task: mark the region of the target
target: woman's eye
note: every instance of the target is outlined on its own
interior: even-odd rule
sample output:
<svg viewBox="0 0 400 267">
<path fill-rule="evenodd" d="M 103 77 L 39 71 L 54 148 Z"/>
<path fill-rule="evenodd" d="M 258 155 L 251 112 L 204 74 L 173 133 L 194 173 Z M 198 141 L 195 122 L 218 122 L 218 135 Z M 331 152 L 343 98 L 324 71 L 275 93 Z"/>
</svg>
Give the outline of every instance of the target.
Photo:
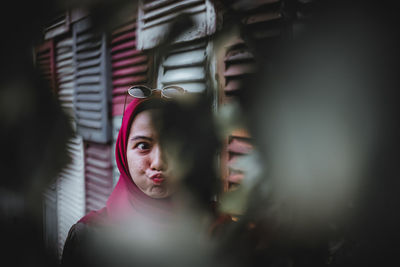
<svg viewBox="0 0 400 267">
<path fill-rule="evenodd" d="M 135 146 L 140 150 L 146 150 L 150 148 L 150 145 L 148 143 L 140 142 L 142 143 L 139 143 Z"/>
</svg>

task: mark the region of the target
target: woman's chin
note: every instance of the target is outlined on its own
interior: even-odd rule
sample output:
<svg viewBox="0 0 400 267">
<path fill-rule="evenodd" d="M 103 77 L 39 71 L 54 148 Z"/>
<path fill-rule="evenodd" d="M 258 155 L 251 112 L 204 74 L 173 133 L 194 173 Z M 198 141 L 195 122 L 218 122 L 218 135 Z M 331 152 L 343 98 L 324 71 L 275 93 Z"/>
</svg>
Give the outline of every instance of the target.
<svg viewBox="0 0 400 267">
<path fill-rule="evenodd" d="M 156 186 L 158 187 L 152 187 L 152 189 L 145 193 L 152 198 L 159 199 L 165 198 L 170 196 L 170 193 L 168 189 L 161 187 Z"/>
</svg>

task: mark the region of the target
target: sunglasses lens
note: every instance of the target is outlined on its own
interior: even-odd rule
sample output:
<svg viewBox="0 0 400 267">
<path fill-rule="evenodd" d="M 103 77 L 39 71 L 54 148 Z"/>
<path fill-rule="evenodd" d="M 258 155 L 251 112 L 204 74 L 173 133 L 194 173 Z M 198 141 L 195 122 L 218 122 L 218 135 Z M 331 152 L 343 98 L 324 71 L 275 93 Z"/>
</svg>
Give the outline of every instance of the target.
<svg viewBox="0 0 400 267">
<path fill-rule="evenodd" d="M 166 86 L 168 87 L 164 87 L 162 91 L 162 95 L 167 98 L 174 98 L 174 97 L 182 95 L 184 93 L 184 89 L 182 87 L 174 86 Z"/>
<path fill-rule="evenodd" d="M 130 95 L 137 98 L 145 98 L 150 96 L 152 91 L 150 90 L 152 89 L 142 86 L 134 86 L 128 89 L 129 96 Z"/>
</svg>

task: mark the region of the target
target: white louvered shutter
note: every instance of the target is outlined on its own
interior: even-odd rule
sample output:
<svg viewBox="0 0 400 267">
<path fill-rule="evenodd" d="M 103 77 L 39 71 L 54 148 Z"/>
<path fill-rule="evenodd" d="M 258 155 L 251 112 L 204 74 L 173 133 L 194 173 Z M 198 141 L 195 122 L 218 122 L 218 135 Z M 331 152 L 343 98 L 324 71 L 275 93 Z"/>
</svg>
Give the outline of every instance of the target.
<svg viewBox="0 0 400 267">
<path fill-rule="evenodd" d="M 63 168 L 57 180 L 58 232 L 58 245 L 59 255 L 62 255 L 63 247 L 70 227 L 85 214 L 85 197 L 83 143 L 81 136 L 76 136 L 68 141 L 67 146 L 67 152 L 71 158 L 71 162 Z M 69 115 L 73 129 L 76 129 L 76 125 L 73 112 L 74 86 L 74 81 L 75 67 L 73 59 L 73 43 L 72 36 L 59 41 L 56 45 L 56 62 L 57 84 L 59 89 L 58 96 L 61 105 L 64 111 Z"/>
<path fill-rule="evenodd" d="M 82 138 L 78 136 L 70 140 L 67 145 L 67 150 L 72 160 L 61 172 L 57 181 L 57 191 L 58 235 L 58 246 L 60 255 L 62 255 L 63 247 L 70 227 L 85 215 L 85 192 L 84 169 L 83 146 Z"/>
<path fill-rule="evenodd" d="M 179 14 L 184 13 L 190 14 L 190 16 L 194 23 L 194 27 L 189 29 L 178 37 L 174 42 L 183 42 L 198 39 L 214 33 L 216 28 L 216 17 L 214 7 L 210 0 L 144 0 L 139 2 L 139 7 L 138 28 L 139 32 L 138 45 L 139 49 L 147 49 L 152 48 L 159 44 L 163 39 L 170 29 L 171 23 Z"/>
<path fill-rule="evenodd" d="M 75 67 L 73 59 L 73 41 L 71 37 L 58 42 L 56 46 L 56 70 L 57 76 L 58 96 L 61 105 L 64 111 L 68 114 L 70 118 L 73 122 L 73 128 L 76 128 L 74 117 L 73 105 L 75 82 L 74 84 L 75 72 Z"/>
<path fill-rule="evenodd" d="M 91 28 L 90 20 L 87 18 L 77 22 L 73 26 L 73 36 L 74 60 L 76 68 L 75 79 L 74 102 L 74 106 L 77 124 L 77 133 L 82 136 L 84 140 L 102 143 L 107 143 L 111 137 L 111 123 L 109 119 L 109 110 L 108 106 L 111 92 L 109 82 L 109 58 L 105 33 L 95 33 Z"/>
<path fill-rule="evenodd" d="M 93 210 L 97 210 L 105 206 L 108 198 L 113 188 L 112 160 L 111 157 L 111 145 L 98 144 L 90 142 L 85 143 L 85 173 L 86 207 L 86 213 Z"/>
<path fill-rule="evenodd" d="M 207 42 L 203 40 L 198 40 L 196 41 L 178 45 L 166 55 L 159 69 L 158 84 L 160 88 L 167 85 L 178 85 L 190 92 L 204 92 L 207 88 L 207 76 L 208 78 L 207 69 Z"/>
<path fill-rule="evenodd" d="M 52 22 L 48 24 L 49 26 L 44 29 L 44 39 L 51 39 L 58 36 L 68 32 L 70 28 L 70 16 L 68 11 L 64 12 L 60 12 L 57 16 L 53 18 Z"/>
</svg>

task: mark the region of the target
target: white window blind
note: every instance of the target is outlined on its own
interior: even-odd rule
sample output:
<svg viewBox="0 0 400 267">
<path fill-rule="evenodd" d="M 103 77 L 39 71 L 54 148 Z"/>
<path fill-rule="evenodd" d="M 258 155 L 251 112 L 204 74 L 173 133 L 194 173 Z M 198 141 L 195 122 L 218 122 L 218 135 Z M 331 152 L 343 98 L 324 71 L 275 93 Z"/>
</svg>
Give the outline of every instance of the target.
<svg viewBox="0 0 400 267">
<path fill-rule="evenodd" d="M 188 43 L 176 45 L 165 57 L 160 65 L 158 79 L 158 87 L 161 87 L 172 84 L 181 86 L 190 92 L 204 92 L 207 88 L 207 76 L 208 78 L 207 69 L 208 62 L 207 53 L 207 42 L 204 40 L 196 40 Z"/>
<path fill-rule="evenodd" d="M 194 23 L 195 25 L 176 38 L 175 42 L 183 42 L 198 39 L 214 33 L 216 28 L 216 19 L 214 7 L 210 0 L 145 0 L 139 2 L 138 31 L 138 45 L 139 49 L 147 49 L 152 48 L 159 44 L 165 37 L 165 35 L 170 31 L 171 23 L 178 15 L 184 13 L 188 14 Z"/>
<path fill-rule="evenodd" d="M 113 176 L 112 172 L 111 149 L 110 145 L 99 144 L 90 142 L 86 142 L 85 145 L 85 175 L 86 213 L 92 210 L 97 210 L 105 206 L 107 200 L 113 188 Z"/>
<path fill-rule="evenodd" d="M 58 96 L 61 105 L 63 109 L 69 116 L 72 122 L 74 130 L 76 127 L 74 117 L 75 119 L 73 108 L 74 91 L 75 85 L 74 81 L 75 75 L 75 67 L 73 59 L 73 42 L 72 37 L 63 39 L 56 44 L 56 68 L 57 78 Z"/>
<path fill-rule="evenodd" d="M 61 12 L 56 16 L 53 19 L 44 30 L 44 39 L 51 39 L 61 35 L 68 32 L 70 29 L 70 18 L 69 11 L 64 11 L 66 12 Z"/>
<path fill-rule="evenodd" d="M 58 235 L 58 243 L 59 255 L 62 255 L 62 252 L 70 227 L 85 215 L 85 190 L 84 169 L 83 146 L 83 142 L 81 137 L 78 136 L 71 139 L 67 144 L 67 149 L 68 153 L 71 158 L 71 162 L 62 170 L 57 180 L 57 201 Z"/>
<path fill-rule="evenodd" d="M 82 136 L 84 140 L 102 143 L 107 143 L 111 137 L 111 125 L 109 113 L 109 102 L 111 102 L 110 75 L 109 58 L 105 33 L 94 32 L 91 27 L 90 20 L 87 18 L 77 22 L 73 26 L 73 41 L 74 61 L 76 68 L 75 78 L 74 105 L 78 134 Z"/>
</svg>

